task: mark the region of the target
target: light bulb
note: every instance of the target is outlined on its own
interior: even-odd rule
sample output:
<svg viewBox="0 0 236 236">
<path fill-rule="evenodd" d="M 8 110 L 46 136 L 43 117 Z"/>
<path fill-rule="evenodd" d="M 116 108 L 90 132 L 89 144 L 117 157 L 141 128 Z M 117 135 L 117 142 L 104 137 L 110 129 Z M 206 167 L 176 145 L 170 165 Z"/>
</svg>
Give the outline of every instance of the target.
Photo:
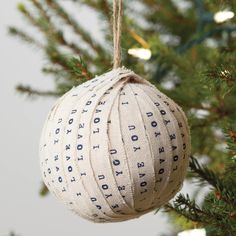
<svg viewBox="0 0 236 236">
<path fill-rule="evenodd" d="M 140 48 L 133 48 L 128 50 L 128 54 L 129 54 L 135 57 L 145 60 L 149 60 L 151 57 L 151 51 L 150 49 Z"/>
<path fill-rule="evenodd" d="M 223 70 L 225 71 L 221 71 L 221 75 L 224 76 L 230 75 L 230 71 L 228 70 Z"/>
<path fill-rule="evenodd" d="M 183 231 L 177 234 L 179 235 L 176 236 L 206 236 L 206 230 L 204 229 L 192 229 L 194 230 L 189 230 Z"/>
<path fill-rule="evenodd" d="M 214 14 L 214 19 L 216 23 L 222 23 L 234 17 L 234 12 L 226 10 L 222 11 L 220 11 Z"/>
</svg>

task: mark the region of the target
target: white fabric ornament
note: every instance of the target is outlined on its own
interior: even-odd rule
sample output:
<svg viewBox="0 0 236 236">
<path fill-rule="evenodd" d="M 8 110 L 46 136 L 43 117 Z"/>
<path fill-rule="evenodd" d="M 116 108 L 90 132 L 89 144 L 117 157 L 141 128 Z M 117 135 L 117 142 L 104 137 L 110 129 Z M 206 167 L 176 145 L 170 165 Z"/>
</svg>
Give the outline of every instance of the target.
<svg viewBox="0 0 236 236">
<path fill-rule="evenodd" d="M 186 118 L 181 108 L 169 98 L 163 94 L 147 81 L 141 78 L 133 72 L 124 68 L 119 68 L 106 73 L 72 89 L 59 99 L 51 111 L 45 123 L 41 138 L 40 149 L 41 167 L 45 184 L 54 195 L 68 206 L 72 210 L 87 220 L 98 222 L 117 222 L 135 218 L 160 207 L 171 199 L 181 188 L 188 166 L 190 151 L 190 136 Z"/>
</svg>

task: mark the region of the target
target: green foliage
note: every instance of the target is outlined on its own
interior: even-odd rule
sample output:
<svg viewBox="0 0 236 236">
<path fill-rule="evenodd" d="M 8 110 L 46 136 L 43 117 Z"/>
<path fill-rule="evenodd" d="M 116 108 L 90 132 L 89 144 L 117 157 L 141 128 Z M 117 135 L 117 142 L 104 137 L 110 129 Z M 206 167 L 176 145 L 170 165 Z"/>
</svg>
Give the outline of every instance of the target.
<svg viewBox="0 0 236 236">
<path fill-rule="evenodd" d="M 211 186 L 211 190 L 204 199 L 203 204 L 198 204 L 187 195 L 179 195 L 172 204 L 168 204 L 166 208 L 174 218 L 181 216 L 175 221 L 182 228 L 189 228 L 195 225 L 207 228 L 209 235 L 236 235 L 236 201 L 235 197 L 236 193 L 236 111 L 235 107 L 236 95 L 236 70 L 235 66 L 236 50 L 236 17 L 226 22 L 217 25 L 213 18 L 214 13 L 220 10 L 229 9 L 236 13 L 236 1 L 220 0 L 184 0 L 189 5 L 185 10 L 177 6 L 176 1 L 168 0 L 155 1 L 151 0 L 124 1 L 125 13 L 123 23 L 122 49 L 123 59 L 123 65 L 133 70 L 141 76 L 149 80 L 170 97 L 183 107 L 189 119 L 192 139 L 192 155 L 198 158 L 207 157 L 208 163 L 207 168 L 200 165 L 196 158 L 192 158 L 190 165 L 192 172 L 188 175 L 202 184 Z M 91 78 L 97 74 L 101 74 L 112 68 L 112 58 L 110 45 L 112 45 L 111 9 L 111 1 L 105 0 L 70 0 L 66 1 L 46 0 L 31 0 L 18 5 L 18 10 L 33 29 L 37 29 L 39 37 L 13 26 L 9 27 L 9 34 L 35 46 L 44 52 L 48 62 L 41 70 L 55 80 L 55 87 L 53 91 L 40 91 L 27 85 L 19 85 L 16 89 L 29 95 L 42 96 L 60 96 L 73 87 Z M 97 12 L 104 36 L 104 43 L 102 44 L 92 37 L 89 30 L 84 28 L 76 17 L 71 14 L 64 5 L 71 4 L 78 9 L 78 17 L 80 7 L 87 7 Z M 128 55 L 127 50 L 133 47 L 148 47 L 153 52 L 150 60 L 144 61 Z M 73 40 L 68 40 L 65 33 L 69 29 L 73 34 Z M 43 185 L 40 195 L 45 195 L 47 191 Z M 173 88 L 167 89 L 165 85 L 170 82 Z M 204 115 L 199 116 L 199 111 L 204 112 Z M 38 40 L 41 36 L 42 40 Z"/>
<path fill-rule="evenodd" d="M 232 236 L 236 234 L 236 189 L 231 186 L 235 186 L 236 168 L 236 162 L 233 160 L 227 163 L 227 166 L 222 174 L 214 172 L 208 168 L 200 165 L 196 159 L 192 157 L 191 159 L 190 166 L 191 170 L 195 176 L 198 181 L 206 183 L 212 186 L 213 190 L 205 197 L 203 205 L 199 206 L 194 199 L 190 199 L 189 195 L 184 196 L 183 194 L 179 194 L 174 200 L 173 204 L 166 204 L 166 211 L 173 211 L 184 217 L 189 220 L 196 223 L 200 226 L 206 227 L 209 236 L 224 235 L 228 235 Z"/>
<path fill-rule="evenodd" d="M 10 236 L 17 236 L 14 232 L 10 232 L 9 235 Z"/>
<path fill-rule="evenodd" d="M 44 197 L 45 196 L 49 193 L 47 186 L 43 183 L 42 182 L 41 188 L 39 192 L 40 196 Z"/>
</svg>

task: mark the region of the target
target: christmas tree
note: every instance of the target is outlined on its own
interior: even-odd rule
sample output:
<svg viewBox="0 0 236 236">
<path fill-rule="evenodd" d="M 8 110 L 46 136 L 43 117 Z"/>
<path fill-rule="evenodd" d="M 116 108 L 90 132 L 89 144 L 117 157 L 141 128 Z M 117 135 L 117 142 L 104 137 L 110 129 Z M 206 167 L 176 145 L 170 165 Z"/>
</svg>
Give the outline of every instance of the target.
<svg viewBox="0 0 236 236">
<path fill-rule="evenodd" d="M 205 228 L 208 235 L 236 235 L 236 126 L 235 120 L 236 116 L 235 108 L 236 90 L 235 86 L 236 74 L 235 64 L 236 48 L 236 21 L 234 15 L 236 11 L 236 2 L 224 0 L 187 0 L 183 1 L 165 0 L 155 1 L 149 0 L 124 1 L 124 12 L 122 30 L 122 63 L 136 73 L 150 81 L 159 89 L 181 105 L 188 117 L 191 130 L 192 146 L 192 153 L 188 178 L 196 187 L 195 197 L 191 198 L 187 195 L 180 194 L 170 203 L 162 208 L 168 212 L 173 223 L 178 225 L 182 230 L 192 228 Z M 33 28 L 41 33 L 41 39 L 35 37 L 22 29 L 13 26 L 8 29 L 12 36 L 17 37 L 43 51 L 48 61 L 47 65 L 42 67 L 42 71 L 53 79 L 55 86 L 53 91 L 42 91 L 27 85 L 18 84 L 17 90 L 30 96 L 52 96 L 59 97 L 72 88 L 112 68 L 112 25 L 111 21 L 112 11 L 111 1 L 103 0 L 70 0 L 66 1 L 46 0 L 30 0 L 27 4 L 19 3 L 18 10 Z M 82 5 L 94 10 L 101 24 L 102 42 L 91 36 L 88 30 L 81 25 L 79 19 L 79 10 L 74 14 L 68 10 L 68 6 L 76 9 Z M 211 187 L 200 203 L 195 200 L 201 193 L 201 189 L 204 184 Z M 40 193 L 44 196 L 48 193 L 47 188 L 43 185 Z"/>
</svg>

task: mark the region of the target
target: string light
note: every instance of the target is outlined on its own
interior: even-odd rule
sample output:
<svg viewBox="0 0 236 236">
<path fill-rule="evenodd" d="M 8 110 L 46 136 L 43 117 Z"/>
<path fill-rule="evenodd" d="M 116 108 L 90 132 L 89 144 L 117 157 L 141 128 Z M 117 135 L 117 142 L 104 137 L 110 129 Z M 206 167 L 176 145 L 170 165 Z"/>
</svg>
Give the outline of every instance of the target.
<svg viewBox="0 0 236 236">
<path fill-rule="evenodd" d="M 204 119 L 211 113 L 207 110 L 203 109 L 199 109 L 191 108 L 190 111 L 190 113 L 199 119 Z"/>
<path fill-rule="evenodd" d="M 223 70 L 225 71 L 221 71 L 221 75 L 224 76 L 230 75 L 230 71 L 228 70 Z"/>
<path fill-rule="evenodd" d="M 222 11 L 220 11 L 214 14 L 214 19 L 216 23 L 222 23 L 234 17 L 234 12 L 226 10 Z"/>
<path fill-rule="evenodd" d="M 206 236 L 206 230 L 204 229 L 195 229 L 191 230 L 183 231 L 177 234 L 179 235 L 176 236 Z"/>
<path fill-rule="evenodd" d="M 141 59 L 145 60 L 149 60 L 151 57 L 151 51 L 150 49 L 140 48 L 133 48 L 128 50 L 128 54 Z"/>
</svg>

